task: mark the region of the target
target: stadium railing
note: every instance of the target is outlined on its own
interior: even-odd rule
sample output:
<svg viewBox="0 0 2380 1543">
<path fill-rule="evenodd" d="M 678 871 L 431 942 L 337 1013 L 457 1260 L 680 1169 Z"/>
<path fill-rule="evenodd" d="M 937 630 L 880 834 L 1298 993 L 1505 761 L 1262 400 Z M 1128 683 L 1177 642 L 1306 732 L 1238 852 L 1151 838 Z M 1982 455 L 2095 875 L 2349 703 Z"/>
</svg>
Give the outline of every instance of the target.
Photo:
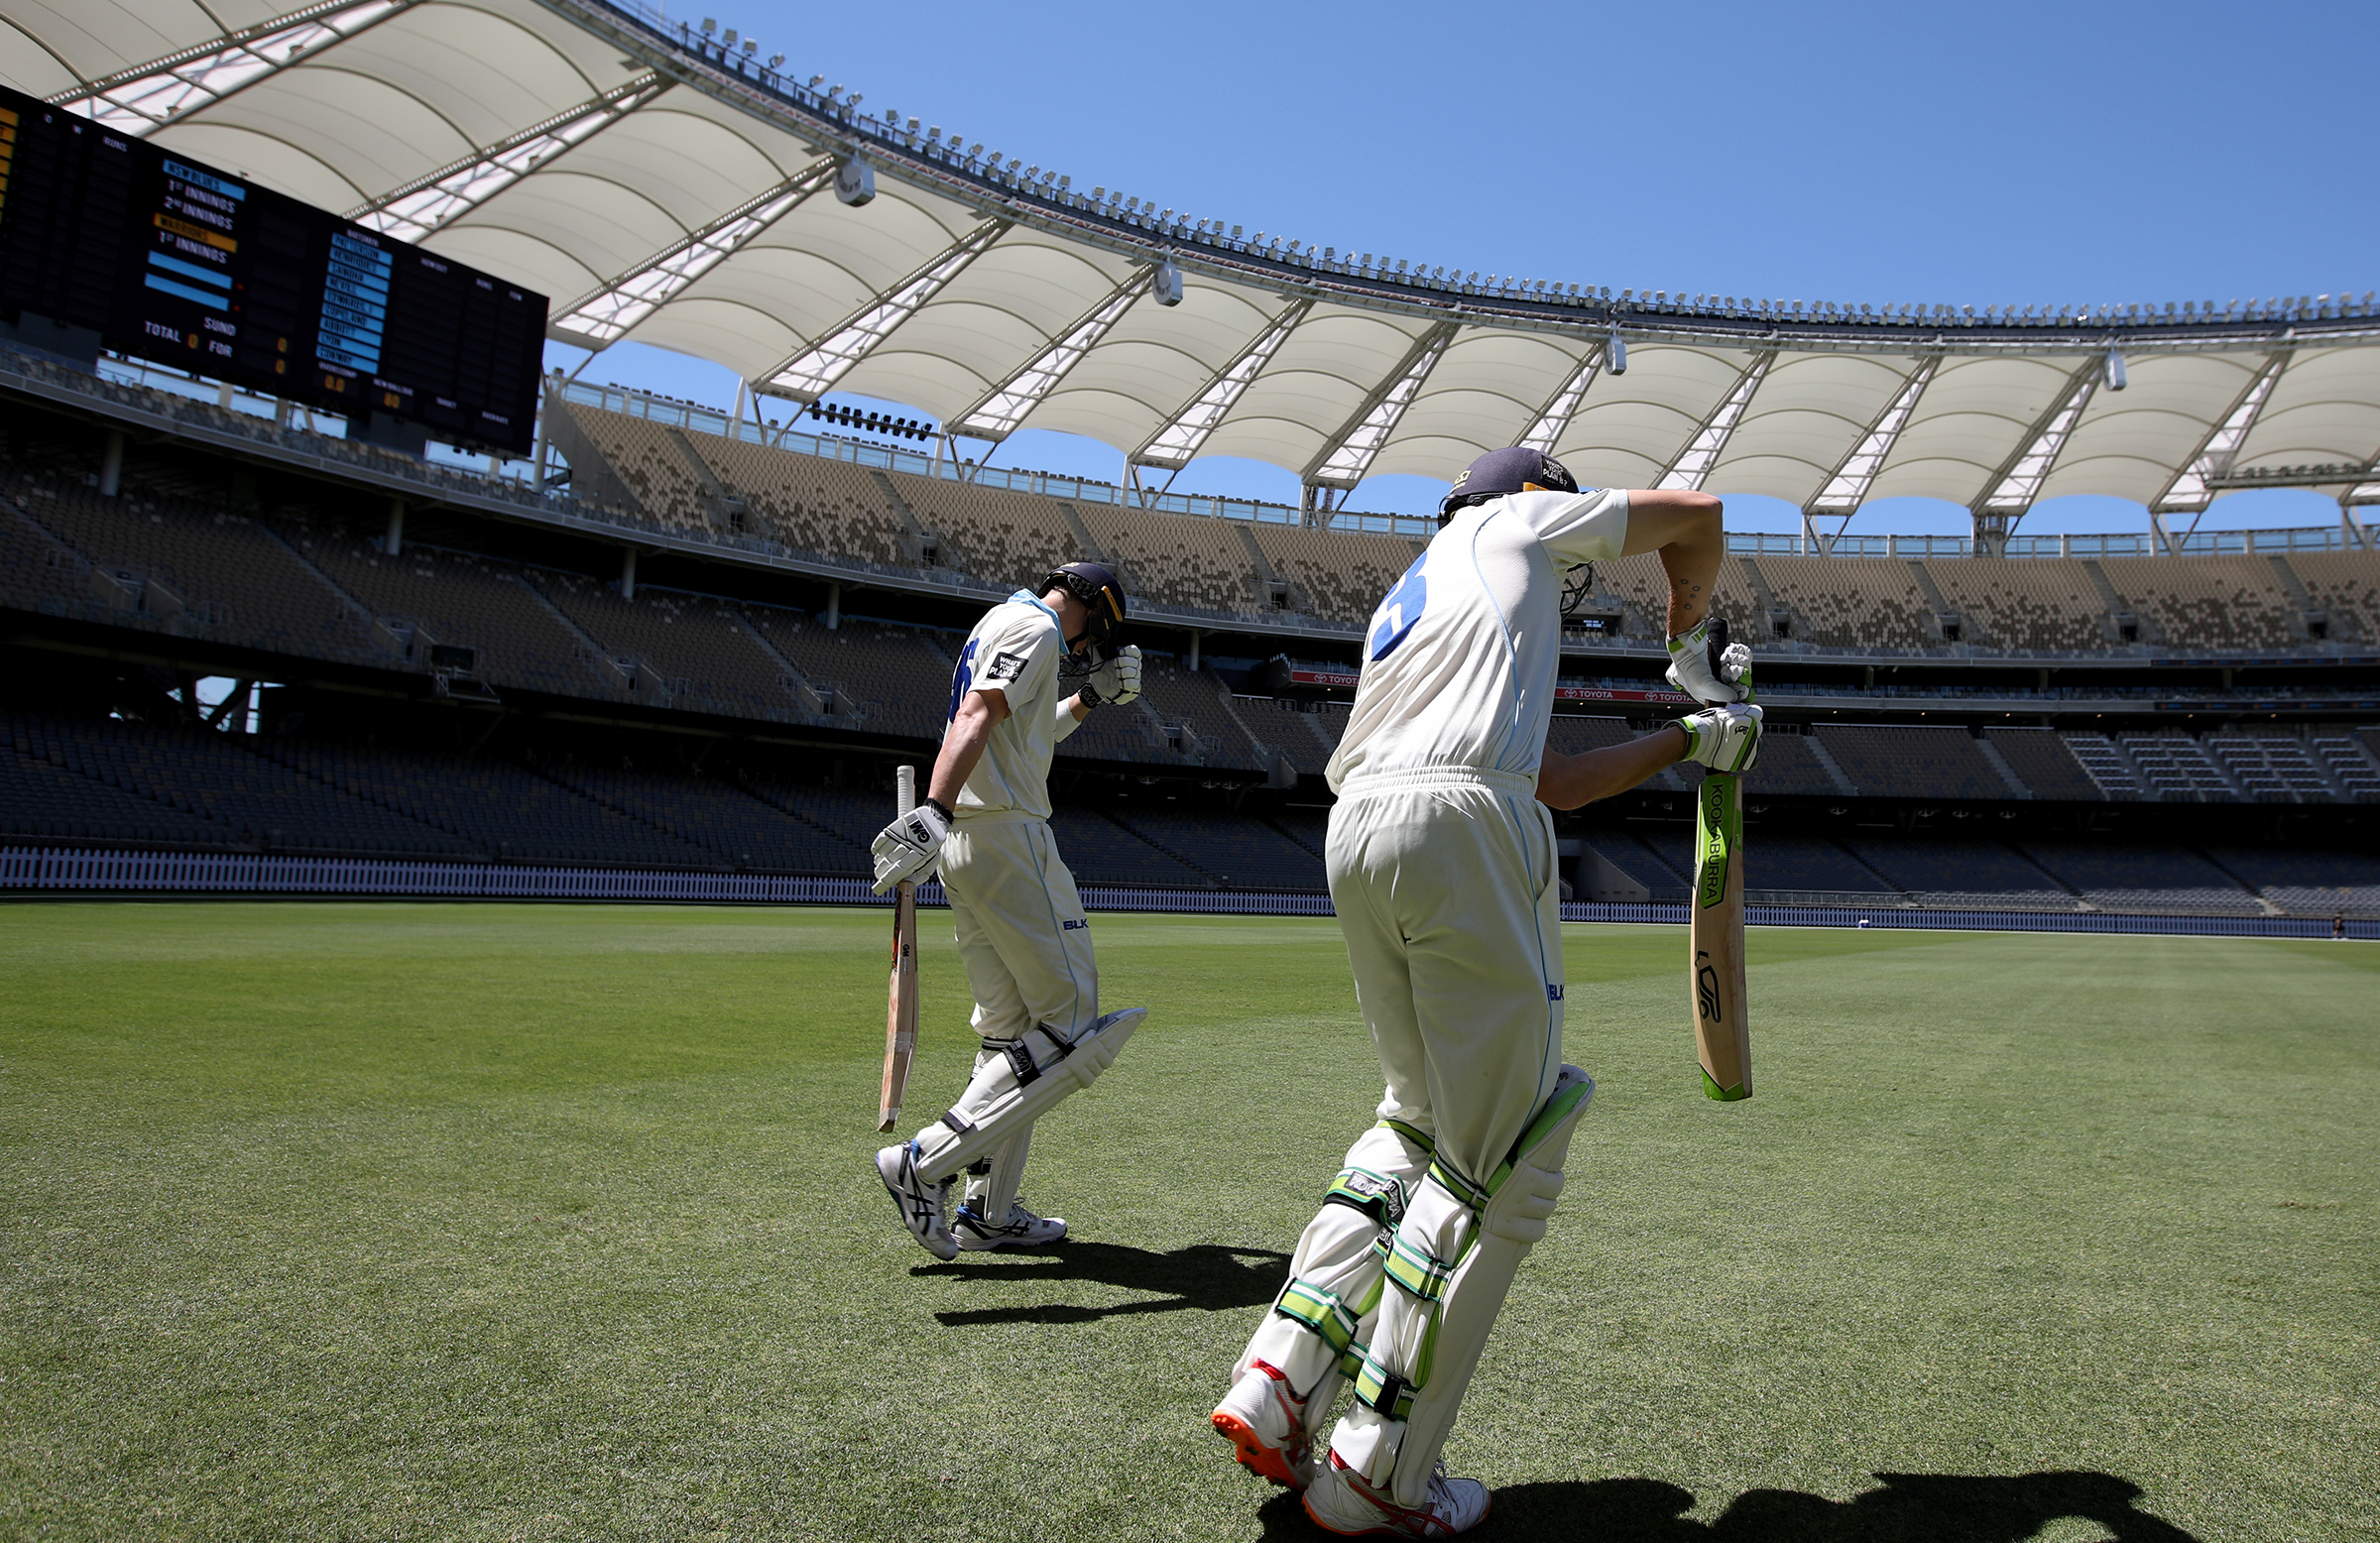
<svg viewBox="0 0 2380 1543">
<path fill-rule="evenodd" d="M 888 905 L 863 879 L 271 856 L 26 848 L 0 847 L 0 891 L 482 898 L 832 905 Z M 1758 925 L 2172 934 L 2298 938 L 2330 936 L 2331 921 L 2319 917 L 2144 914 L 1930 908 L 1897 904 L 1889 898 L 1856 904 L 1746 904 L 1747 922 Z M 1206 890 L 1142 890 L 1087 886 L 1080 890 L 1086 907 L 1095 910 L 1321 917 L 1334 914 L 1328 895 Z M 1564 921 L 1685 924 L 1688 908 L 1684 903 L 1567 902 L 1561 907 Z M 2348 938 L 2380 941 L 2380 917 L 2354 917 L 2344 922 Z M 920 887 L 919 901 L 930 906 L 947 903 L 937 883 Z"/>
</svg>

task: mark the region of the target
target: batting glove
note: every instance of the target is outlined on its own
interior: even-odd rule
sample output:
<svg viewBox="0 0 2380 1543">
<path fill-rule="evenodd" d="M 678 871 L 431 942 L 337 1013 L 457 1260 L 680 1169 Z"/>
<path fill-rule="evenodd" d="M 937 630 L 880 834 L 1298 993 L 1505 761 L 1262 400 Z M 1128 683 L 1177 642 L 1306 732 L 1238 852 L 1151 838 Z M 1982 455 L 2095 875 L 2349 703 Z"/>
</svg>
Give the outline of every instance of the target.
<svg viewBox="0 0 2380 1543">
<path fill-rule="evenodd" d="M 1079 695 L 1086 704 L 1094 706 L 1102 704 L 1123 705 L 1135 700 L 1140 693 L 1142 667 L 1141 653 L 1137 647 L 1127 645 L 1091 670 Z"/>
<path fill-rule="evenodd" d="M 884 894 L 895 885 L 917 879 L 935 865 L 952 827 L 952 811 L 929 797 L 909 813 L 888 824 L 873 842 L 874 892 Z"/>
<path fill-rule="evenodd" d="M 1742 701 L 1746 693 L 1743 684 L 1752 659 L 1749 648 L 1739 643 L 1728 646 L 1722 653 L 1716 674 L 1713 669 L 1709 647 L 1711 621 L 1709 617 L 1688 632 L 1666 640 L 1671 661 L 1665 676 L 1674 688 L 1707 705 Z"/>
<path fill-rule="evenodd" d="M 1756 705 L 1727 704 L 1705 709 L 1674 721 L 1688 735 L 1689 749 L 1683 758 L 1725 772 L 1749 772 L 1756 763 L 1764 710 Z"/>
</svg>

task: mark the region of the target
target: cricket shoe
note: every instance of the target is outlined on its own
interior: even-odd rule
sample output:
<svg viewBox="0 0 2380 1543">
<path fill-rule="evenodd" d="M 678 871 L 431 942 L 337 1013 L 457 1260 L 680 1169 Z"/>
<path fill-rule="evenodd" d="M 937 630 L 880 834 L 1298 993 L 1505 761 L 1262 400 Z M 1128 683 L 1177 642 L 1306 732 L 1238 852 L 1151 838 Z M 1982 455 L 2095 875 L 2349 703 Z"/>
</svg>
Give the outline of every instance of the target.
<svg viewBox="0 0 2380 1543">
<path fill-rule="evenodd" d="M 1039 1217 L 1019 1203 L 1012 1203 L 1005 1223 L 993 1223 L 979 1215 L 974 1202 L 963 1203 L 953 1219 L 952 1228 L 958 1249 L 972 1251 L 1012 1246 L 1041 1246 L 1058 1243 L 1068 1235 L 1064 1219 Z"/>
<path fill-rule="evenodd" d="M 1313 1476 L 1310 1443 L 1304 1424 L 1302 1402 L 1295 1397 L 1283 1372 L 1259 1359 L 1239 1378 L 1210 1417 L 1216 1431 L 1235 1445 L 1237 1461 L 1258 1477 L 1293 1489 L 1304 1489 Z"/>
<path fill-rule="evenodd" d="M 1310 1518 L 1326 1531 L 1347 1536 L 1379 1535 L 1419 1539 L 1442 1539 L 1471 1529 L 1487 1516 L 1490 1504 L 1488 1488 L 1477 1481 L 1449 1478 L 1442 1463 L 1434 1468 L 1423 1506 L 1402 1507 L 1386 1489 L 1369 1484 L 1333 1454 L 1304 1491 L 1301 1500 Z"/>
<path fill-rule="evenodd" d="M 945 1226 L 944 1213 L 948 1184 L 928 1185 L 915 1172 L 919 1148 L 914 1140 L 879 1149 L 876 1159 L 877 1172 L 902 1217 L 903 1223 L 926 1250 L 945 1261 L 956 1258 L 960 1246 Z"/>
</svg>

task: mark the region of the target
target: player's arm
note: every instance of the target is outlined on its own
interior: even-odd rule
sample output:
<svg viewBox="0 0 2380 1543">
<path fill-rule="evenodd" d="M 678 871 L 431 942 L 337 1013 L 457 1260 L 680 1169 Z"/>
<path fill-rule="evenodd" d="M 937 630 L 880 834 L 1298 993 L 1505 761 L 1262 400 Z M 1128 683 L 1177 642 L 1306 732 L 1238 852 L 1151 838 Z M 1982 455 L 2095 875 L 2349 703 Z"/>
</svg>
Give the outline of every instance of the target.
<svg viewBox="0 0 2380 1543">
<path fill-rule="evenodd" d="M 969 690 L 962 699 L 943 740 L 930 780 L 927 798 L 946 811 L 954 808 L 957 797 L 983 756 L 993 730 L 1011 714 L 1005 690 L 994 686 Z"/>
<path fill-rule="evenodd" d="M 1673 637 L 1689 632 L 1707 617 L 1725 549 L 1722 500 L 1709 494 L 1679 490 L 1631 490 L 1628 495 L 1628 520 L 1623 555 L 1656 552 L 1670 583 L 1666 630 Z"/>
<path fill-rule="evenodd" d="M 1763 710 L 1753 705 L 1731 704 L 1702 709 L 1642 738 L 1620 745 L 1568 756 L 1549 747 L 1542 754 L 1537 783 L 1538 800 L 1558 809 L 1571 809 L 1626 791 L 1649 779 L 1666 767 L 1690 759 L 1722 772 L 1740 772 L 1755 763 Z"/>
</svg>

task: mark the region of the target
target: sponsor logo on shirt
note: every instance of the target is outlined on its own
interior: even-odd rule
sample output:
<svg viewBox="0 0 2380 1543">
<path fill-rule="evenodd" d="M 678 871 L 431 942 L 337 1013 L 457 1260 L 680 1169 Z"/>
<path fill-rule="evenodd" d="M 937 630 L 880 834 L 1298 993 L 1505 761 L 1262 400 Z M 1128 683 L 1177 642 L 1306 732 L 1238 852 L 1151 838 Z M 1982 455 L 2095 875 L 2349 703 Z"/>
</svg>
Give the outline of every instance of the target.
<svg viewBox="0 0 2380 1543">
<path fill-rule="evenodd" d="M 993 681 L 1010 681 L 1017 678 L 1027 662 L 1027 654 L 1004 652 L 996 653 L 985 673 L 985 679 Z"/>
</svg>

